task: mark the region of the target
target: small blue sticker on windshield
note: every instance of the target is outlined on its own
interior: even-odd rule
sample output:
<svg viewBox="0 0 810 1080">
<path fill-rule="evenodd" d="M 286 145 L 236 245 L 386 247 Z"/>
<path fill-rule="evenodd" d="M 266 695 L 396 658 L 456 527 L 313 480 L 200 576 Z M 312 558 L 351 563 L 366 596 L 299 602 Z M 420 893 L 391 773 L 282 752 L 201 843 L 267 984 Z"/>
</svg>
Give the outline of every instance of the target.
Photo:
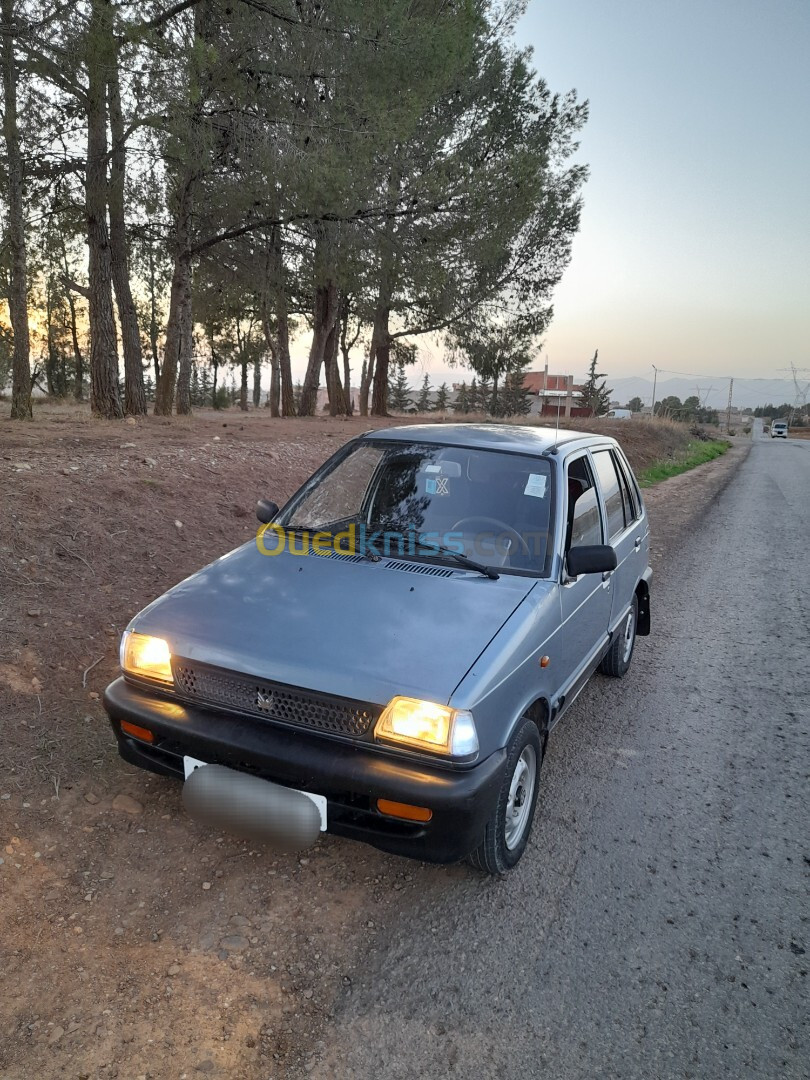
<svg viewBox="0 0 810 1080">
<path fill-rule="evenodd" d="M 434 478 L 428 478 L 425 485 L 427 494 L 436 494 L 437 481 Z"/>
</svg>

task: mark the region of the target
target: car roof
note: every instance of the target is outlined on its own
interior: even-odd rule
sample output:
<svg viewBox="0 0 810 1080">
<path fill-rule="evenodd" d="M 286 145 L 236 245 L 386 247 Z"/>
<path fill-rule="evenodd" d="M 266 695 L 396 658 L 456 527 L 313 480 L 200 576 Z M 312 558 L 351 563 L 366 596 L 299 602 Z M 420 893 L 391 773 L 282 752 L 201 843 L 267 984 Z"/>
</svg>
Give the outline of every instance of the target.
<svg viewBox="0 0 810 1080">
<path fill-rule="evenodd" d="M 458 446 L 534 454 L 545 452 L 556 446 L 567 449 L 573 448 L 573 444 L 597 442 L 615 444 L 615 440 L 607 436 L 567 429 L 556 430 L 554 426 L 503 424 L 455 423 L 451 424 L 431 424 L 400 426 L 366 432 L 363 437 L 370 440 L 416 442 L 450 446 Z"/>
</svg>

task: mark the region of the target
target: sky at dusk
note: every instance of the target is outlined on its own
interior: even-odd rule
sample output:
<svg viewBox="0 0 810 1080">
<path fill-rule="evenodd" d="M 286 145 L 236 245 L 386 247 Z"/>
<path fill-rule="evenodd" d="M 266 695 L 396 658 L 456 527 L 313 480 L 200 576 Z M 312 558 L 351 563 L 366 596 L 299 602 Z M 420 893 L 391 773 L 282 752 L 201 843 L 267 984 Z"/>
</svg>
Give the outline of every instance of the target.
<svg viewBox="0 0 810 1080">
<path fill-rule="evenodd" d="M 810 0 L 531 0 L 516 34 L 519 47 L 532 47 L 534 66 L 553 92 L 576 91 L 591 107 L 575 160 L 589 165 L 580 232 L 575 237 L 571 262 L 553 296 L 554 320 L 539 346 L 532 369 L 541 369 L 547 356 L 550 371 L 583 376 L 597 347 L 600 369 L 610 377 L 641 376 L 652 381 L 652 364 L 667 372 L 723 378 L 790 378 L 790 363 L 810 371 Z M 427 371 L 433 385 L 470 378 L 469 370 L 448 368 L 440 341 L 418 338 L 418 362 L 408 381 L 415 386 Z M 303 334 L 293 344 L 293 377 L 304 375 L 309 337 Z"/>
<path fill-rule="evenodd" d="M 581 136 L 578 158 L 591 168 L 580 232 L 574 242 L 572 262 L 554 296 L 555 319 L 543 343 L 552 370 L 582 371 L 597 346 L 602 367 L 614 375 L 651 375 L 651 364 L 678 371 L 746 377 L 773 375 L 791 363 L 810 366 L 810 2 L 793 0 L 533 0 L 519 26 L 519 43 L 533 47 L 535 66 L 554 92 L 574 89 L 590 102 L 590 119 Z"/>
</svg>

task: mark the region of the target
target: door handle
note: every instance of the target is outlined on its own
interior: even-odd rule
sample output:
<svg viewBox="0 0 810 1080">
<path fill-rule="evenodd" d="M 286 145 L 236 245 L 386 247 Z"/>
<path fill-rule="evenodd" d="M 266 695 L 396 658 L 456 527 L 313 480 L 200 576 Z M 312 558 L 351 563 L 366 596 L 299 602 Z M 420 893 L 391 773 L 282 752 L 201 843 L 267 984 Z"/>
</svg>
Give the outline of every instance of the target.
<svg viewBox="0 0 810 1080">
<path fill-rule="evenodd" d="M 634 542 L 634 546 L 637 550 L 638 549 L 640 548 L 642 543 L 642 538 L 641 537 L 637 537 Z"/>
</svg>

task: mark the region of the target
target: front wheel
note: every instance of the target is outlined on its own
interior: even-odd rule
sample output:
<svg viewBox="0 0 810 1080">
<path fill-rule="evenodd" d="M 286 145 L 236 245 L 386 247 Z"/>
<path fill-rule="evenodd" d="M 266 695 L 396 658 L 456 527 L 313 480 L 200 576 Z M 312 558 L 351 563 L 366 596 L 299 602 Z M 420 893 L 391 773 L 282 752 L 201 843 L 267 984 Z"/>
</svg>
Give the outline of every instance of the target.
<svg viewBox="0 0 810 1080">
<path fill-rule="evenodd" d="M 484 838 L 479 846 L 470 856 L 471 865 L 492 875 L 503 875 L 517 864 L 526 848 L 535 811 L 539 788 L 539 774 L 543 759 L 544 741 L 532 719 L 524 718 L 509 744 L 505 772 L 494 813 L 486 825 Z"/>
</svg>

